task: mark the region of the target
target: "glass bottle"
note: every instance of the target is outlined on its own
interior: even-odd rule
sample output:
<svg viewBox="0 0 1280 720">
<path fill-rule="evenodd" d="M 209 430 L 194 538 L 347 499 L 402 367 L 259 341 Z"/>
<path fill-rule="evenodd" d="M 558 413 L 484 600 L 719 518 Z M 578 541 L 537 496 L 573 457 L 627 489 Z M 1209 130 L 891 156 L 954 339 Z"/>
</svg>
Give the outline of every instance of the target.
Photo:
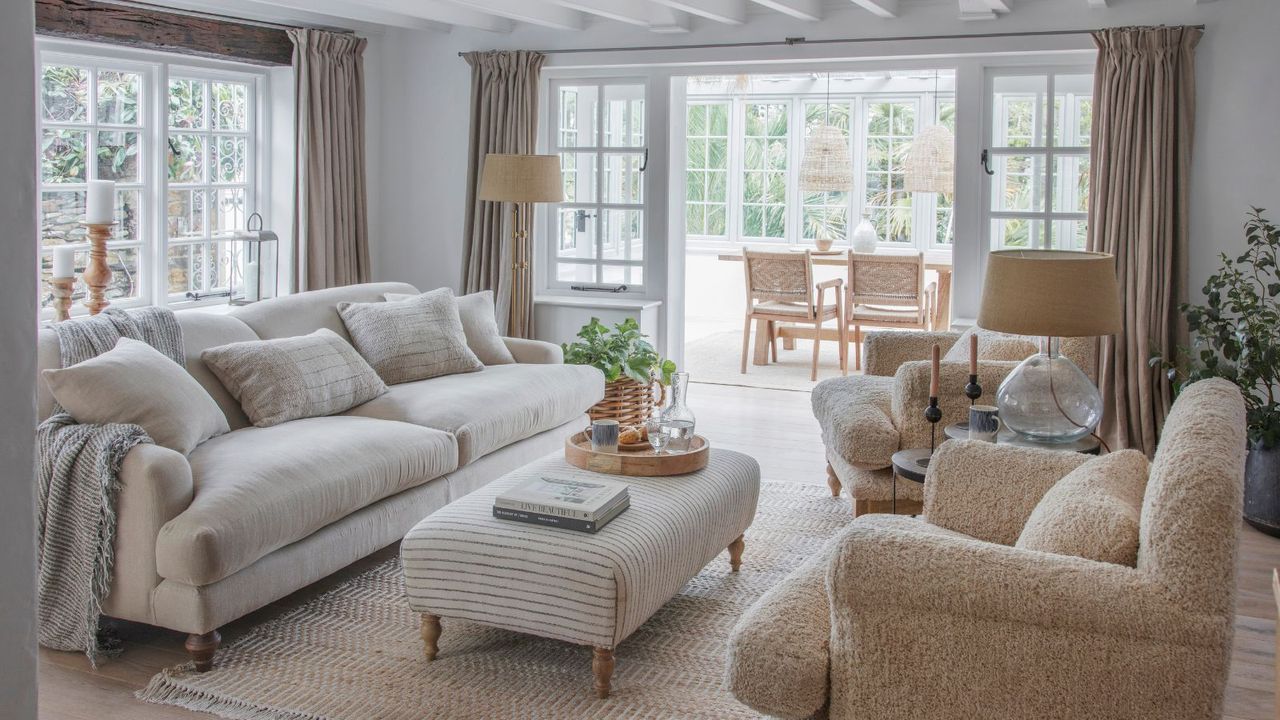
<svg viewBox="0 0 1280 720">
<path fill-rule="evenodd" d="M 673 377 L 671 388 L 672 402 L 661 414 L 660 421 L 663 433 L 669 437 L 667 452 L 688 452 L 695 430 L 696 418 L 685 402 L 689 379 L 689 372 L 676 372 Z"/>
</svg>

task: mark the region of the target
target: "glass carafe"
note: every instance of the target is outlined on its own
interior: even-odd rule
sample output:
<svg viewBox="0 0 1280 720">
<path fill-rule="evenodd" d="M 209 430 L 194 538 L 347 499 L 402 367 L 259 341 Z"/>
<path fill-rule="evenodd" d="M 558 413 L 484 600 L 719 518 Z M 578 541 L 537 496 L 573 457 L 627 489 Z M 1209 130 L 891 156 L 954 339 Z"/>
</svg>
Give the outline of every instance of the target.
<svg viewBox="0 0 1280 720">
<path fill-rule="evenodd" d="M 679 372 L 674 374 L 671 389 L 671 404 L 660 414 L 660 421 L 663 433 L 669 437 L 667 452 L 688 452 L 695 430 L 696 418 L 685 402 L 689 379 L 689 372 Z"/>
</svg>

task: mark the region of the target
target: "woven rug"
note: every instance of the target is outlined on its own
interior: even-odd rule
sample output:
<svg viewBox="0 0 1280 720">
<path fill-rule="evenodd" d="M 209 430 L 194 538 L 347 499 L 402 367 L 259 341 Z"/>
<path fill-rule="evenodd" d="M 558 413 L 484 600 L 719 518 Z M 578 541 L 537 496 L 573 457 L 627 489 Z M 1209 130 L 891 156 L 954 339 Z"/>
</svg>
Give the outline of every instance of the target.
<svg viewBox="0 0 1280 720">
<path fill-rule="evenodd" d="M 689 371 L 692 381 L 715 384 L 785 390 L 811 391 L 816 383 L 810 379 L 812 363 L 812 344 L 810 340 L 798 339 L 794 350 L 785 350 L 779 340 L 778 360 L 762 366 L 749 363 L 747 373 L 741 373 L 742 334 L 739 330 L 714 334 L 686 343 L 682 369 Z M 818 381 L 840 376 L 838 343 L 825 341 L 821 343 L 818 370 Z M 853 348 L 850 344 L 848 365 L 850 374 L 855 374 Z"/>
<path fill-rule="evenodd" d="M 391 560 L 254 629 L 218 653 L 214 671 L 198 675 L 186 664 L 161 671 L 138 698 L 237 719 L 418 720 L 430 718 L 755 718 L 760 716 L 735 701 L 723 686 L 725 644 L 733 625 L 750 604 L 850 522 L 848 503 L 831 497 L 826 487 L 767 482 L 762 485 L 757 518 L 747 532 L 742 571 L 731 573 L 726 552 L 711 563 L 641 628 L 617 647 L 612 696 L 600 701 L 592 693 L 591 649 L 445 618 L 436 662 L 426 663 L 419 635 L 419 617 L 406 606 L 398 560 Z"/>
</svg>

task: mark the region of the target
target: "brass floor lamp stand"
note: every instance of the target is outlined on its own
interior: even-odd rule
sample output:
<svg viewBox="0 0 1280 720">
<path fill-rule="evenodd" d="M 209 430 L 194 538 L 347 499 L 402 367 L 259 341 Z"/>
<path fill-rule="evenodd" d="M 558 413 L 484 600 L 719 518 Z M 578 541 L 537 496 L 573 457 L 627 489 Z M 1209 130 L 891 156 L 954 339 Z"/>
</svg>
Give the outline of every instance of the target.
<svg viewBox="0 0 1280 720">
<path fill-rule="evenodd" d="M 509 316 L 509 332 L 512 336 L 522 338 L 531 336 L 531 319 L 528 309 L 531 303 L 529 295 L 532 285 L 530 275 L 529 247 L 527 221 L 527 206 L 523 203 L 513 203 L 512 270 L 510 307 Z"/>
</svg>

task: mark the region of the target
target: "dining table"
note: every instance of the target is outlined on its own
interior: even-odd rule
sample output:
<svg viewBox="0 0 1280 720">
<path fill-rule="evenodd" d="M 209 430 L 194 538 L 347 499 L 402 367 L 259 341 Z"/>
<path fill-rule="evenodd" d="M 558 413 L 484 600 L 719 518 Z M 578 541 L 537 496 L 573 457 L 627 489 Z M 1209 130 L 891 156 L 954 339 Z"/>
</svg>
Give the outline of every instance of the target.
<svg viewBox="0 0 1280 720">
<path fill-rule="evenodd" d="M 936 329 L 950 328 L 952 268 L 951 258 L 936 257 L 926 253 L 925 269 L 937 273 L 937 301 L 931 326 Z M 811 263 L 815 266 L 847 267 L 849 250 L 818 251 L 810 249 Z M 768 333 L 763 321 L 757 321 L 752 363 L 756 365 L 768 365 Z M 811 328 L 787 325 L 779 328 L 777 334 L 783 341 L 785 349 L 794 349 L 794 341 L 797 337 L 812 338 L 815 331 Z M 716 256 L 721 261 L 742 262 L 744 256 L 740 250 L 722 252 Z M 833 328 L 823 328 L 820 335 L 823 340 L 839 341 L 838 329 Z M 909 255 L 913 253 L 891 250 L 877 250 L 877 254 L 892 254 Z M 790 248 L 794 252 L 803 252 L 804 248 Z"/>
</svg>

